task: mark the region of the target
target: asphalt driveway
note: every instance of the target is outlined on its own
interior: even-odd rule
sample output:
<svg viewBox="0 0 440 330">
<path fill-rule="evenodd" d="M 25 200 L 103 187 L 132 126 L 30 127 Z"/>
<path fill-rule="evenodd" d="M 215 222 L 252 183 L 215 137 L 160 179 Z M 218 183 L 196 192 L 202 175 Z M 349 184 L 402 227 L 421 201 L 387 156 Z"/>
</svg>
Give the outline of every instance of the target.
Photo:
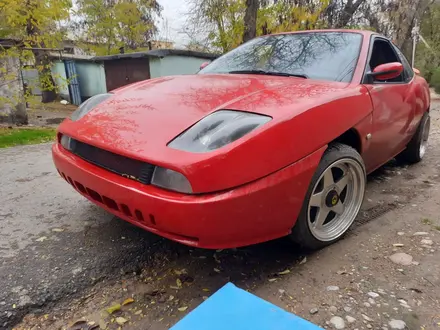
<svg viewBox="0 0 440 330">
<path fill-rule="evenodd" d="M 218 287 L 226 281 L 250 273 L 247 282 L 264 281 L 269 275 L 296 262 L 303 257 L 283 243 L 262 244 L 240 250 L 245 256 L 243 260 L 231 257 L 230 263 L 222 262 L 226 276 L 217 282 L 219 274 L 211 272 L 219 260 L 208 258 L 213 251 L 192 249 L 159 237 L 135 227 L 98 208 L 74 191 L 57 173 L 52 162 L 49 144 L 0 149 L 0 288 L 0 329 L 8 329 L 20 322 L 24 315 L 31 313 L 41 315 L 50 310 L 54 315 L 70 310 L 69 301 L 77 300 L 81 306 L 81 300 L 95 284 L 111 287 L 111 282 L 123 279 L 125 274 L 138 276 L 168 267 L 179 269 L 192 267 L 211 281 L 204 287 Z M 356 223 L 358 227 L 394 210 L 406 207 L 418 207 L 412 200 L 422 195 L 430 195 L 440 181 L 438 160 L 440 156 L 440 103 L 432 110 L 433 124 L 428 155 L 422 163 L 409 167 L 396 164 L 389 164 L 370 176 L 365 201 Z M 191 266 L 194 260 L 216 262 L 204 273 L 201 265 Z M 203 254 L 203 259 L 190 257 L 195 254 Z M 190 292 L 187 297 L 193 297 L 196 293 Z M 163 310 L 158 310 L 157 315 L 163 315 Z M 401 220 L 397 217 L 393 217 L 396 223 Z M 356 241 L 351 250 L 356 250 Z M 383 230 L 378 224 L 377 231 Z"/>
<path fill-rule="evenodd" d="M 30 310 L 36 311 L 65 296 L 74 294 L 101 280 L 115 277 L 120 274 L 139 271 L 139 267 L 147 265 L 154 253 L 162 249 L 173 249 L 176 245 L 149 233 L 138 229 L 98 208 L 79 195 L 64 181 L 60 178 L 53 165 L 50 153 L 51 144 L 17 147 L 0 150 L 0 226 L 1 230 L 0 245 L 0 328 L 8 328 L 19 320 Z"/>
</svg>

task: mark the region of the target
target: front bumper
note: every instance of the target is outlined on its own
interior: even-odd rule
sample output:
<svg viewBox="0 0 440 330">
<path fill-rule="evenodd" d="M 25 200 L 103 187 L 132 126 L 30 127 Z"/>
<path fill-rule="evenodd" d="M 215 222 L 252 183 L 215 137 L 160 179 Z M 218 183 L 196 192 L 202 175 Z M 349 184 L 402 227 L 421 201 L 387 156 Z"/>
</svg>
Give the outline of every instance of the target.
<svg viewBox="0 0 440 330">
<path fill-rule="evenodd" d="M 172 192 L 131 180 L 105 170 L 89 163 L 67 151 L 57 142 L 52 149 L 54 163 L 60 175 L 81 194 L 96 204 L 115 215 L 146 230 L 187 245 L 212 249 L 239 247 L 261 242 L 288 235 L 298 216 L 312 176 L 320 160 L 325 148 L 320 149 L 296 163 L 258 180 L 233 189 L 217 193 L 198 195 L 186 195 Z"/>
</svg>

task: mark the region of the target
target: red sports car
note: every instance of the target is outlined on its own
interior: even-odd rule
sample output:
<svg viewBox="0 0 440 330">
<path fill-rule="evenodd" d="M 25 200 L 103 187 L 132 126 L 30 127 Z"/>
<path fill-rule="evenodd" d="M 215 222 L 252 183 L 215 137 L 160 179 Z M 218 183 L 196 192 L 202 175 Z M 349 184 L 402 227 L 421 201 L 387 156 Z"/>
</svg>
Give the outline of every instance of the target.
<svg viewBox="0 0 440 330">
<path fill-rule="evenodd" d="M 410 65 L 400 50 L 383 36 L 367 31 L 341 30 L 315 30 L 258 37 L 223 55 L 193 75 L 172 76 L 142 81 L 88 99 L 59 127 L 58 140 L 53 147 L 53 158 L 60 175 L 86 198 L 119 217 L 146 230 L 188 245 L 205 248 L 228 248 L 249 245 L 288 235 L 307 248 L 316 249 L 338 240 L 351 226 L 361 207 L 366 186 L 366 175 L 396 156 L 414 164 L 425 156 L 430 125 L 430 95 L 427 83 Z"/>
</svg>

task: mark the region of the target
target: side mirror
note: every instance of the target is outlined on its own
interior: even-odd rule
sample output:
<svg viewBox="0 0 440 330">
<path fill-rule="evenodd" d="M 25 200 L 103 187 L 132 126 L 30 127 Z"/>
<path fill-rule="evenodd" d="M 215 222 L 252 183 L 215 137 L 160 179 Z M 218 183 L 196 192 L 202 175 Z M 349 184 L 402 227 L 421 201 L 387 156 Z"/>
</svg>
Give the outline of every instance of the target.
<svg viewBox="0 0 440 330">
<path fill-rule="evenodd" d="M 206 67 L 206 66 L 210 64 L 210 62 L 203 62 L 200 66 L 200 70 L 201 70 Z"/>
<path fill-rule="evenodd" d="M 403 70 L 403 65 L 399 62 L 394 62 L 390 63 L 382 64 L 374 68 L 373 72 L 369 73 L 370 76 L 379 81 L 384 81 L 396 78 L 402 74 Z"/>
<path fill-rule="evenodd" d="M 417 75 L 421 75 L 421 74 L 420 70 L 419 70 L 415 68 L 413 68 L 414 73 Z"/>
</svg>

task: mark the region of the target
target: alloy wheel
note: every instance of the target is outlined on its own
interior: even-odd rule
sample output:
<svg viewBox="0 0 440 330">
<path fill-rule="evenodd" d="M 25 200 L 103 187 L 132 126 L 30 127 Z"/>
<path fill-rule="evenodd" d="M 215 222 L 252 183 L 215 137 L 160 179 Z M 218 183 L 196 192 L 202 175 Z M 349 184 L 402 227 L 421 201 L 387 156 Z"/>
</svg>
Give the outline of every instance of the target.
<svg viewBox="0 0 440 330">
<path fill-rule="evenodd" d="M 344 234 L 352 224 L 360 209 L 364 196 L 366 181 L 365 174 L 361 165 L 356 160 L 349 158 L 344 158 L 333 163 L 321 174 L 314 187 L 308 203 L 308 212 L 307 217 L 310 231 L 315 238 L 321 241 L 332 241 L 338 238 Z"/>
<path fill-rule="evenodd" d="M 427 149 L 428 141 L 430 130 L 430 118 L 428 118 L 425 122 L 423 127 L 422 129 L 422 133 L 419 151 L 419 154 L 420 158 L 423 158 L 425 154 Z"/>
</svg>

